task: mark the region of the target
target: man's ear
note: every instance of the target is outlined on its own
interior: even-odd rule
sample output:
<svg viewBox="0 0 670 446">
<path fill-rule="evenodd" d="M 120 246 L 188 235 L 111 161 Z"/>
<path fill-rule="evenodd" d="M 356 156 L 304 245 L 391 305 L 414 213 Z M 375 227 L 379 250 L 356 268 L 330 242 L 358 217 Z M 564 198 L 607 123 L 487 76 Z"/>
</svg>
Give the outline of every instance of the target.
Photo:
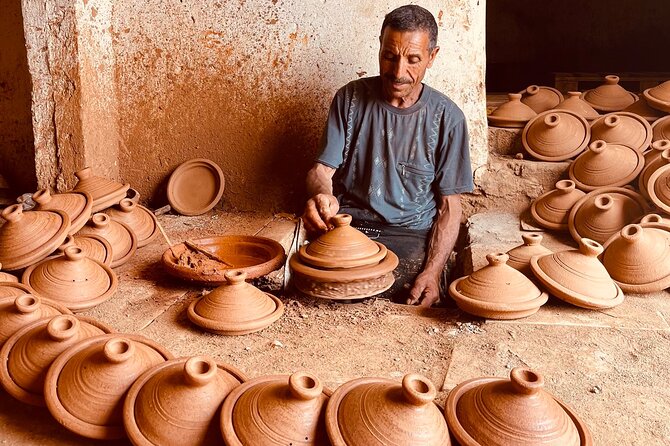
<svg viewBox="0 0 670 446">
<path fill-rule="evenodd" d="M 439 51 L 440 47 L 438 46 L 436 46 L 431 52 L 429 56 L 429 60 L 427 66 L 427 68 L 430 68 L 432 65 Z"/>
</svg>

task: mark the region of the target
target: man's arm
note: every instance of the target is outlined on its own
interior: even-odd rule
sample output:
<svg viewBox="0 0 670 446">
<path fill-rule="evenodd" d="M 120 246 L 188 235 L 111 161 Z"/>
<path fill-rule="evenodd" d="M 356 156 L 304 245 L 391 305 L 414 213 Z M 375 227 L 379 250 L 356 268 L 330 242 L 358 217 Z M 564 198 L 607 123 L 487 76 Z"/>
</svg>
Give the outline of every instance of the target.
<svg viewBox="0 0 670 446">
<path fill-rule="evenodd" d="M 407 304 L 414 304 L 419 302 L 421 306 L 429 307 L 439 300 L 439 290 L 440 279 L 445 264 L 455 245 L 458 236 L 462 211 L 459 194 L 452 195 L 440 195 L 437 218 L 433 224 L 426 254 L 426 262 L 422 272 L 417 277 L 410 291 L 410 296 L 407 300 Z"/>
<path fill-rule="evenodd" d="M 326 232 L 329 228 L 328 224 L 331 217 L 337 214 L 339 208 L 339 204 L 336 198 L 333 194 L 333 186 L 332 179 L 336 169 L 320 163 L 315 163 L 308 173 L 306 181 L 306 187 L 309 198 L 306 204 L 302 218 L 306 231 L 310 234 L 314 235 Z"/>
</svg>

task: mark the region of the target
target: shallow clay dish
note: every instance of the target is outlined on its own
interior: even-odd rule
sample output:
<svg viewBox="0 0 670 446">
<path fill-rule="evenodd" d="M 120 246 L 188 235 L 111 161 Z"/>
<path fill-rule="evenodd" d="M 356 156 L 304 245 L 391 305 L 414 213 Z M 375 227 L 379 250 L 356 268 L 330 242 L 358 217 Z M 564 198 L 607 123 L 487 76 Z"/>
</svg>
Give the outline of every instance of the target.
<svg viewBox="0 0 670 446">
<path fill-rule="evenodd" d="M 571 111 L 565 110 L 550 110 L 539 114 L 526 125 L 522 133 L 522 143 L 527 152 L 535 158 L 544 161 L 563 161 L 571 158 L 581 153 L 588 144 L 591 134 L 589 123 L 581 116 Z"/>
<path fill-rule="evenodd" d="M 36 320 L 46 317 L 50 317 L 62 314 L 71 314 L 70 310 L 58 303 L 29 294 L 21 294 L 17 296 L 0 297 L 0 347 L 4 344 L 7 339 L 22 327 Z"/>
<path fill-rule="evenodd" d="M 7 282 L 18 282 L 18 278 L 15 276 L 11 274 L 7 273 L 1 271 L 2 269 L 2 264 L 0 264 L 0 279 L 0 283 Z"/>
<path fill-rule="evenodd" d="M 647 120 L 650 124 L 654 123 L 656 120 L 667 115 L 665 113 L 649 106 L 647 101 L 643 96 L 639 100 L 634 103 L 623 110 L 625 112 L 633 113 L 642 117 Z"/>
<path fill-rule="evenodd" d="M 666 140 L 670 140 L 670 114 L 654 122 L 651 127 L 652 129 L 652 141 Z"/>
<path fill-rule="evenodd" d="M 586 151 L 577 157 L 575 161 L 570 164 L 569 171 L 569 176 L 581 190 L 591 191 L 601 187 L 614 186 L 623 186 L 633 181 L 644 168 L 644 157 L 641 152 L 625 145 L 609 143 L 601 140 L 596 140 L 591 143 Z"/>
<path fill-rule="evenodd" d="M 564 100 L 562 93 L 555 88 L 544 86 L 531 85 L 519 93 L 522 95 L 521 102 L 529 107 L 538 114 L 554 108 Z"/>
<path fill-rule="evenodd" d="M 647 89 L 643 92 L 643 96 L 652 107 L 667 113 L 670 113 L 670 79 L 655 87 Z"/>
<path fill-rule="evenodd" d="M 544 228 L 555 230 L 564 231 L 568 231 L 568 218 L 572 208 L 586 193 L 578 189 L 572 180 L 560 180 L 556 184 L 554 189 L 543 194 L 533 201 L 531 208 L 531 213 L 535 221 Z"/>
<path fill-rule="evenodd" d="M 568 110 L 574 112 L 583 117 L 588 121 L 592 121 L 600 117 L 600 115 L 592 106 L 585 101 L 581 99 L 581 93 L 579 92 L 572 91 L 568 93 L 568 97 L 556 106 L 555 109 L 562 110 Z"/>
<path fill-rule="evenodd" d="M 155 215 L 147 208 L 138 204 L 131 199 L 125 198 L 117 205 L 106 210 L 105 213 L 110 216 L 113 220 L 124 223 L 131 228 L 137 238 L 137 244 L 138 248 L 145 246 L 154 240 L 159 235 L 158 223 Z"/>
<path fill-rule="evenodd" d="M 89 166 L 78 171 L 74 175 L 79 179 L 73 190 L 77 192 L 84 191 L 89 193 L 93 201 L 91 212 L 98 212 L 117 203 L 126 196 L 126 192 L 130 188 L 130 184 L 122 184 L 115 181 L 93 175 L 93 171 Z"/>
<path fill-rule="evenodd" d="M 221 199 L 225 185 L 224 175 L 220 167 L 211 160 L 203 159 L 193 159 L 183 163 L 173 171 L 169 179 L 167 187 L 167 195 L 170 206 L 178 213 L 189 216 L 200 215 L 212 209 Z"/>
<path fill-rule="evenodd" d="M 535 278 L 530 269 L 530 260 L 534 255 L 551 253 L 552 251 L 545 247 L 541 244 L 543 237 L 540 233 L 524 233 L 522 236 L 523 244 L 515 247 L 511 249 L 506 253 L 509 257 L 507 265 L 521 272 L 529 278 Z"/>
<path fill-rule="evenodd" d="M 605 77 L 605 83 L 594 89 L 585 91 L 582 95 L 582 99 L 591 105 L 595 109 L 600 112 L 613 112 L 620 111 L 629 106 L 639 99 L 637 95 L 624 89 L 619 84 L 619 77 L 614 75 L 609 75 Z"/>
<path fill-rule="evenodd" d="M 125 223 L 111 219 L 106 213 L 97 213 L 91 217 L 90 221 L 76 234 L 76 237 L 83 235 L 97 235 L 106 239 L 112 247 L 112 261 L 110 265 L 113 268 L 123 265 L 134 255 L 137 249 L 137 237 L 131 228 Z"/>
<path fill-rule="evenodd" d="M 644 152 L 649 146 L 652 140 L 652 131 L 651 126 L 647 120 L 635 114 L 626 112 L 616 112 L 607 114 L 594 121 L 591 125 L 591 141 L 599 140 L 603 140 L 609 143 L 626 145 L 640 152 Z"/>
<path fill-rule="evenodd" d="M 56 210 L 64 211 L 68 216 L 70 220 L 70 227 L 69 232 L 74 233 L 84 226 L 90 217 L 93 202 L 91 196 L 85 191 L 59 194 L 51 194 L 48 189 L 42 189 L 34 193 L 32 197 L 36 204 L 35 210 L 49 211 Z"/>
<path fill-rule="evenodd" d="M 490 125 L 497 127 L 510 128 L 523 128 L 528 121 L 537 115 L 537 114 L 532 108 L 521 102 L 521 94 L 516 94 L 510 93 L 508 96 L 508 102 L 504 103 L 497 108 L 487 117 Z"/>
</svg>

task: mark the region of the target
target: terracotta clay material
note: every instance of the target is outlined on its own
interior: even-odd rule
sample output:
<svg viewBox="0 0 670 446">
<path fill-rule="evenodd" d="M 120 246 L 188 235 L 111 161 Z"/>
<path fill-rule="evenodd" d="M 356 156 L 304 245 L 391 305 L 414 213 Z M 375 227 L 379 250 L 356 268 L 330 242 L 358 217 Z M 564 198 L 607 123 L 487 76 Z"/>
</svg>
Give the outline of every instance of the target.
<svg viewBox="0 0 670 446">
<path fill-rule="evenodd" d="M 55 302 L 29 294 L 21 294 L 17 296 L 0 297 L 0 347 L 4 344 L 10 336 L 27 324 L 42 318 L 71 313 L 67 308 Z"/>
<path fill-rule="evenodd" d="M 127 334 L 107 334 L 86 339 L 74 345 L 58 356 L 48 371 L 45 379 L 44 396 L 49 411 L 57 421 L 71 431 L 88 438 L 99 439 L 119 439 L 125 436 L 123 421 L 123 403 L 127 392 L 138 377 L 151 368 L 167 360 L 173 359 L 171 354 L 160 345 L 142 336 Z"/>
<path fill-rule="evenodd" d="M 652 141 L 666 140 L 670 140 L 670 114 L 654 122 L 651 127 L 652 129 Z"/>
<path fill-rule="evenodd" d="M 9 297 L 16 297 L 25 294 L 33 294 L 34 292 L 29 286 L 16 282 L 0 282 L 0 298 Z"/>
<path fill-rule="evenodd" d="M 644 168 L 644 157 L 641 152 L 624 145 L 609 143 L 597 139 L 590 144 L 588 150 L 581 154 L 569 167 L 569 176 L 579 188 L 585 191 L 591 191 L 601 187 L 612 186 L 623 186 L 633 181 Z"/>
<path fill-rule="evenodd" d="M 516 94 L 510 93 L 508 96 L 508 102 L 504 103 L 494 110 L 488 117 L 489 124 L 496 127 L 511 128 L 523 128 L 528 121 L 537 115 L 537 114 L 532 108 L 521 102 L 521 94 Z"/>
<path fill-rule="evenodd" d="M 652 107 L 663 112 L 670 113 L 670 79 L 655 87 L 647 89 L 643 92 L 643 96 Z"/>
<path fill-rule="evenodd" d="M 440 409 L 433 401 L 437 392 L 432 382 L 423 376 L 416 374 L 406 374 L 401 385 L 394 381 L 382 378 L 361 378 L 350 381 L 339 387 L 332 395 L 326 409 L 326 428 L 333 446 L 370 446 L 405 445 L 446 446 L 451 444 L 448 428 Z"/>
<path fill-rule="evenodd" d="M 265 376 L 250 380 L 233 390 L 226 399 L 221 410 L 221 430 L 226 445 L 233 446 L 253 445 L 258 446 L 280 446 L 284 445 L 305 446 L 330 446 L 325 427 L 325 413 L 326 405 L 332 392 L 322 386 L 321 381 L 311 373 L 300 371 L 291 375 Z"/>
<path fill-rule="evenodd" d="M 651 126 L 646 120 L 639 116 L 631 113 L 623 112 L 618 112 L 605 115 L 593 122 L 591 126 L 591 141 L 599 140 L 603 140 L 608 143 L 626 145 L 640 152 L 644 152 L 650 145 L 652 138 L 652 131 Z"/>
<path fill-rule="evenodd" d="M 1 271 L 2 269 L 2 264 L 0 264 L 0 279 L 0 283 L 5 282 L 18 282 L 18 278 L 15 276 L 11 274 L 7 273 Z"/>
<path fill-rule="evenodd" d="M 98 212 L 120 202 L 126 195 L 127 190 L 131 187 L 129 184 L 123 184 L 104 178 L 93 175 L 92 169 L 89 166 L 76 172 L 75 175 L 79 180 L 72 191 L 78 192 L 83 191 L 89 193 L 93 200 L 91 212 Z"/>
<path fill-rule="evenodd" d="M 221 285 L 227 283 L 225 272 L 232 270 L 237 270 L 247 273 L 247 280 L 260 277 L 280 268 L 284 265 L 286 257 L 283 247 L 276 241 L 268 238 L 255 236 L 231 235 L 233 236 L 219 236 L 192 240 L 192 242 L 222 259 L 232 266 L 228 266 L 209 258 L 202 254 L 190 250 L 183 243 L 174 246 L 163 253 L 162 262 L 168 273 L 181 279 L 211 285 Z"/>
<path fill-rule="evenodd" d="M 652 143 L 652 149 L 645 153 L 645 165 L 638 178 L 638 187 L 640 192 L 645 198 L 650 199 L 647 187 L 651 176 L 655 171 L 668 164 L 670 164 L 670 140 L 660 140 Z"/>
<path fill-rule="evenodd" d="M 495 377 L 484 377 L 465 381 L 450 391 L 447 401 L 445 414 L 449 428 L 456 442 L 462 446 L 593 446 L 592 436 L 586 425 L 581 421 L 571 408 L 544 390 L 544 378 L 539 374 L 529 369 L 517 367 L 512 369 L 509 380 Z"/>
<path fill-rule="evenodd" d="M 105 213 L 110 216 L 113 220 L 124 223 L 136 234 L 138 248 L 145 246 L 153 241 L 159 234 L 157 219 L 153 213 L 145 207 L 138 204 L 130 199 L 127 198 L 122 200 L 119 204 L 106 210 Z"/>
<path fill-rule="evenodd" d="M 46 406 L 43 394 L 45 376 L 48 369 L 58 355 L 71 346 L 84 339 L 114 331 L 110 327 L 92 318 L 82 316 L 66 315 L 59 315 L 52 318 L 43 318 L 25 326 L 9 338 L 0 351 L 0 381 L 7 392 L 17 399 L 25 403 L 37 406 Z"/>
<path fill-rule="evenodd" d="M 660 209 L 667 213 L 670 213 L 670 164 L 665 164 L 665 165 L 656 170 L 649 178 L 647 185 L 647 191 L 652 202 Z"/>
<path fill-rule="evenodd" d="M 0 262 L 5 270 L 13 271 L 24 268 L 46 257 L 62 244 L 66 237 L 70 227 L 69 217 L 62 211 L 31 211 L 23 212 L 21 204 L 16 204 L 3 209 L 1 215 L 6 221 L 0 228 Z"/>
<path fill-rule="evenodd" d="M 623 110 L 625 112 L 633 113 L 644 118 L 646 120 L 651 124 L 661 117 L 666 116 L 666 113 L 663 112 L 651 107 L 645 98 L 641 97 L 639 100 L 634 103 Z"/>
<path fill-rule="evenodd" d="M 221 168 L 211 160 L 203 159 L 192 159 L 182 164 L 174 170 L 169 179 L 167 187 L 167 195 L 170 206 L 178 213 L 189 216 L 200 215 L 214 208 L 221 198 L 225 187 L 225 179 Z"/>
<path fill-rule="evenodd" d="M 219 431 L 219 409 L 229 393 L 247 379 L 245 375 L 234 367 L 222 363 L 218 363 L 207 357 L 197 357 L 174 359 L 159 364 L 148 370 L 138 378 L 129 390 L 123 406 L 124 425 L 127 433 L 134 446 L 147 446 L 216 445 L 221 444 L 221 435 Z"/>
<path fill-rule="evenodd" d="M 531 213 L 535 221 L 544 228 L 555 230 L 568 231 L 568 218 L 573 205 L 586 195 L 583 191 L 576 189 L 575 183 L 571 180 L 561 180 L 556 183 L 555 189 L 543 194 L 533 201 L 531 208 Z"/>
<path fill-rule="evenodd" d="M 570 91 L 572 92 L 568 92 L 568 97 L 560 103 L 554 108 L 560 110 L 568 110 L 574 112 L 583 117 L 588 121 L 592 121 L 599 118 L 600 114 L 588 103 L 580 98 L 581 94 L 580 92 Z"/>
<path fill-rule="evenodd" d="M 127 190 L 126 194 L 126 198 L 127 198 L 136 203 L 139 204 L 140 196 L 139 192 L 131 187 Z"/>
<path fill-rule="evenodd" d="M 644 227 L 652 227 L 665 230 L 670 232 L 670 217 L 665 217 L 659 214 L 655 214 L 651 213 L 644 216 L 635 222 L 635 224 L 639 224 Z"/>
<path fill-rule="evenodd" d="M 62 253 L 68 246 L 74 246 L 81 249 L 85 256 L 108 266 L 111 266 L 113 258 L 113 251 L 109 242 L 103 237 L 96 234 L 80 234 L 76 236 L 69 235 L 58 250 Z"/>
<path fill-rule="evenodd" d="M 535 278 L 530 269 L 530 258 L 539 254 L 548 254 L 553 252 L 541 244 L 543 237 L 540 233 L 525 233 L 521 235 L 524 243 L 511 249 L 506 253 L 509 258 L 507 262 L 507 265 L 521 272 L 529 278 Z"/>
<path fill-rule="evenodd" d="M 23 283 L 30 286 L 38 296 L 51 299 L 62 304 L 72 311 L 82 311 L 93 307 L 111 298 L 118 286 L 118 281 L 116 275 L 109 266 L 85 256 L 80 248 L 72 246 L 65 249 L 63 255 L 55 256 L 33 265 L 25 270 L 22 279 Z"/>
<path fill-rule="evenodd" d="M 58 210 L 64 211 L 68 215 L 71 224 L 70 229 L 70 233 L 74 233 L 84 226 L 90 217 L 93 202 L 91 196 L 86 192 L 75 192 L 59 194 L 51 194 L 48 189 L 42 189 L 34 193 L 32 197 L 36 204 L 35 210 L 47 211 Z"/>
<path fill-rule="evenodd" d="M 551 110 L 540 114 L 527 123 L 522 133 L 522 143 L 527 152 L 535 158 L 544 161 L 564 161 L 581 153 L 588 143 L 591 136 L 590 126 L 585 118 L 573 112 L 565 110 Z"/>
<path fill-rule="evenodd" d="M 75 236 L 88 235 L 98 235 L 106 239 L 112 247 L 113 258 L 110 267 L 115 268 L 124 264 L 133 256 L 137 249 L 137 237 L 130 227 L 124 223 L 113 220 L 107 215 L 103 213 L 99 213 L 92 216 L 90 221 Z"/>
<path fill-rule="evenodd" d="M 620 111 L 629 106 L 639 99 L 637 95 L 624 89 L 619 84 L 619 77 L 614 75 L 609 75 L 605 77 L 605 83 L 592 90 L 585 91 L 582 95 L 582 99 L 591 105 L 597 111 L 606 113 Z"/>
<path fill-rule="evenodd" d="M 531 270 L 551 294 L 560 299 L 577 306 L 589 309 L 602 309 L 614 307 L 623 302 L 624 298 L 623 292 L 610 276 L 598 257 L 603 251 L 603 247 L 598 243 L 592 240 L 584 238 L 579 241 L 579 250 L 569 250 L 546 255 L 539 255 L 531 258 Z"/>
<path fill-rule="evenodd" d="M 284 305 L 278 298 L 268 293 L 263 292 L 252 285 L 245 282 L 247 277 L 246 273 L 238 271 L 228 271 L 224 274 L 228 283 L 220 286 L 206 295 L 191 302 L 188 309 L 188 318 L 192 322 L 208 331 L 225 335 L 242 335 L 262 330 L 280 318 L 284 312 Z"/>
<path fill-rule="evenodd" d="M 539 114 L 548 110 L 554 109 L 557 105 L 563 101 L 563 95 L 557 90 L 555 88 L 544 86 L 531 85 L 521 92 L 522 96 L 521 101 L 523 103 Z"/>
</svg>

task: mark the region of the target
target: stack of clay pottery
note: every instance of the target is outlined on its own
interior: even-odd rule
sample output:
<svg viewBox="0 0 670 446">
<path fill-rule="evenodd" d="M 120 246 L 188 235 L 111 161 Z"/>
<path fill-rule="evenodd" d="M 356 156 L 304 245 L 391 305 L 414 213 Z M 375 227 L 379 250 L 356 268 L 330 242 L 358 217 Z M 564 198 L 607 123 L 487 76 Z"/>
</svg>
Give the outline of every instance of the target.
<svg viewBox="0 0 670 446">
<path fill-rule="evenodd" d="M 509 258 L 507 262 L 507 265 L 521 272 L 529 278 L 535 278 L 530 269 L 530 260 L 533 256 L 541 254 L 548 254 L 553 252 L 541 244 L 543 237 L 540 233 L 525 233 L 521 236 L 524 243 L 511 249 L 506 253 Z"/>
<path fill-rule="evenodd" d="M 350 226 L 352 216 L 345 214 L 339 214 L 330 219 L 335 227 L 308 245 L 301 247 L 298 253 L 291 258 L 290 263 L 296 288 L 303 293 L 311 296 L 329 299 L 358 299 L 373 296 L 391 287 L 394 281 L 392 272 L 398 264 L 398 257 L 382 244 L 371 240 L 361 232 Z"/>
<path fill-rule="evenodd" d="M 645 152 L 645 166 L 641 172 L 638 179 L 638 186 L 641 194 L 648 199 L 650 198 L 648 188 L 649 180 L 654 172 L 664 166 L 670 164 L 670 140 L 660 140 L 652 143 L 651 149 Z"/>
<path fill-rule="evenodd" d="M 537 159 L 544 161 L 563 161 L 571 158 L 581 153 L 588 143 L 590 138 L 590 127 L 585 118 L 571 111 L 565 110 L 550 110 L 539 114 L 527 123 L 522 133 L 522 143 L 527 152 Z"/>
<path fill-rule="evenodd" d="M 623 110 L 625 112 L 633 113 L 640 116 L 646 120 L 651 124 L 661 117 L 666 116 L 666 113 L 663 112 L 651 107 L 645 98 L 641 97 L 639 100 L 634 103 Z"/>
<path fill-rule="evenodd" d="M 76 236 L 72 235 L 68 235 L 63 243 L 58 249 L 60 253 L 64 252 L 67 247 L 76 247 L 80 249 L 85 256 L 108 266 L 112 265 L 113 253 L 110 243 L 104 238 L 95 234 L 81 234 Z"/>
<path fill-rule="evenodd" d="M 70 220 L 70 227 L 69 232 L 74 233 L 83 227 L 91 216 L 91 211 L 93 202 L 91 196 L 85 192 L 75 192 L 59 194 L 51 194 L 48 189 L 41 189 L 34 193 L 32 197 L 36 204 L 35 210 L 47 211 L 58 210 L 64 211 L 68 216 Z"/>
<path fill-rule="evenodd" d="M 569 226 L 569 215 L 572 208 L 578 201 L 586 195 L 583 191 L 577 189 L 575 183 L 571 180 L 560 180 L 555 185 L 554 189 L 543 194 L 533 201 L 531 208 L 531 213 L 535 221 L 544 228 L 562 231 L 567 231 Z"/>
<path fill-rule="evenodd" d="M 608 143 L 626 145 L 640 152 L 647 150 L 652 139 L 652 131 L 651 126 L 648 121 L 633 113 L 621 112 L 606 114 L 593 122 L 591 126 L 591 141 L 603 140 Z"/>
<path fill-rule="evenodd" d="M 594 241 L 584 238 L 579 241 L 579 250 L 568 250 L 551 254 L 534 256 L 531 260 L 531 268 L 534 274 L 552 295 L 571 304 L 588 309 L 601 309 L 613 307 L 623 302 L 624 294 L 617 284 L 613 281 L 603 264 L 598 260 L 598 256 L 603 252 L 603 246 Z"/>
<path fill-rule="evenodd" d="M 25 403 L 38 406 L 45 406 L 44 395 L 44 380 L 48 369 L 58 355 L 73 345 L 85 339 L 114 331 L 110 327 L 92 318 L 67 314 L 40 319 L 23 327 L 9 338 L 0 351 L 0 381 L 7 392 L 17 399 Z"/>
<path fill-rule="evenodd" d="M 174 359 L 159 364 L 148 370 L 138 378 L 129 390 L 123 408 L 123 415 L 126 432 L 134 445 L 138 446 L 221 445 L 221 435 L 218 428 L 219 410 L 224 400 L 230 392 L 248 379 L 243 373 L 231 366 L 216 362 L 209 357 L 197 357 Z"/>
<path fill-rule="evenodd" d="M 155 239 L 159 235 L 158 223 L 154 214 L 145 207 L 138 204 L 131 199 L 125 198 L 118 204 L 113 207 L 106 210 L 105 213 L 111 217 L 114 221 L 125 223 L 136 235 L 138 248 L 145 246 Z"/>
<path fill-rule="evenodd" d="M 124 223 L 113 220 L 106 214 L 102 213 L 98 213 L 93 215 L 87 224 L 75 236 L 94 234 L 92 235 L 98 235 L 106 239 L 112 247 L 113 256 L 111 266 L 113 268 L 120 266 L 127 262 L 137 250 L 137 238 L 134 232 Z"/>
<path fill-rule="evenodd" d="M 666 140 L 670 139 L 670 114 L 656 121 L 652 126 L 652 141 Z"/>
<path fill-rule="evenodd" d="M 521 272 L 506 264 L 509 258 L 507 254 L 501 253 L 487 255 L 488 265 L 468 276 L 460 278 L 450 284 L 449 293 L 456 303 L 463 311 L 481 317 L 493 319 L 516 319 L 534 314 L 541 306 L 547 302 L 548 296 L 543 292 L 528 278 Z"/>
<path fill-rule="evenodd" d="M 554 109 L 557 105 L 563 101 L 563 95 L 557 90 L 555 88 L 544 86 L 531 85 L 519 93 L 522 95 L 521 102 L 523 103 L 539 114 L 548 110 Z"/>
<path fill-rule="evenodd" d="M 329 446 L 325 425 L 325 415 L 326 405 L 332 392 L 323 387 L 317 376 L 307 372 L 296 372 L 291 375 L 265 376 L 250 380 L 231 391 L 221 408 L 221 430 L 226 446 L 281 446 L 285 445 L 304 446 Z"/>
<path fill-rule="evenodd" d="M 670 113 L 670 80 L 655 87 L 647 89 L 643 92 L 643 96 L 652 107 L 667 113 Z"/>
<path fill-rule="evenodd" d="M 95 439 L 119 439 L 125 436 L 123 420 L 123 403 L 127 392 L 138 377 L 151 368 L 167 360 L 173 359 L 172 355 L 161 346 L 150 340 L 139 335 L 123 334 L 106 334 L 86 339 L 72 346 L 59 355 L 47 372 L 45 380 L 44 395 L 47 407 L 54 418 L 68 429 L 82 436 Z"/>
<path fill-rule="evenodd" d="M 644 167 L 644 157 L 642 152 L 621 144 L 608 143 L 602 140 L 596 140 L 591 143 L 588 149 L 569 165 L 569 178 L 574 181 L 577 187 L 585 191 L 591 191 L 601 187 L 612 186 L 624 186 L 635 179 Z"/>
<path fill-rule="evenodd" d="M 609 75 L 605 77 L 605 83 L 594 89 L 585 91 L 582 95 L 582 99 L 591 105 L 597 111 L 605 113 L 620 111 L 631 105 L 638 100 L 637 95 L 626 90 L 619 85 L 619 77 L 614 75 Z"/>
<path fill-rule="evenodd" d="M 508 101 L 497 108 L 490 114 L 488 116 L 489 125 L 506 128 L 523 128 L 529 120 L 536 116 L 537 114 L 532 108 L 521 102 L 521 94 L 510 93 L 508 96 Z"/>
<path fill-rule="evenodd" d="M 73 190 L 76 192 L 87 192 L 91 197 L 93 201 L 92 206 L 92 212 L 98 212 L 120 202 L 126 195 L 127 190 L 130 188 L 130 184 L 122 184 L 105 178 L 99 177 L 94 175 L 90 166 L 75 172 L 75 176 L 79 179 Z"/>
<path fill-rule="evenodd" d="M 1 271 L 2 269 L 2 264 L 0 263 L 0 283 L 7 282 L 18 282 L 18 278 L 15 276 L 11 274 L 7 273 Z"/>
<path fill-rule="evenodd" d="M 228 283 L 220 286 L 204 296 L 193 301 L 188 308 L 188 318 L 195 324 L 210 332 L 226 335 L 241 335 L 259 331 L 270 325 L 280 318 L 284 311 L 283 303 L 276 297 L 268 293 L 263 292 L 245 281 L 247 277 L 246 273 L 239 271 L 226 271 L 225 276 Z"/>
<path fill-rule="evenodd" d="M 517 367 L 511 370 L 510 379 L 491 377 L 477 378 L 461 383 L 450 392 L 446 404 L 445 415 L 450 431 L 457 443 L 462 446 L 499 446 L 518 445 L 551 446 L 593 446 L 593 440 L 589 430 L 572 409 L 544 389 L 545 382 L 543 376 L 529 369 Z"/>
<path fill-rule="evenodd" d="M 15 296 L 0 297 L 0 347 L 4 344 L 7 339 L 24 326 L 42 318 L 71 313 L 67 308 L 55 302 L 32 295 L 23 293 Z"/>
<path fill-rule="evenodd" d="M 590 122 L 599 118 L 600 114 L 588 103 L 581 98 L 581 93 L 579 92 L 572 91 L 568 93 L 568 97 L 556 106 L 555 109 L 562 110 L 568 110 L 574 112 L 583 117 Z"/>
</svg>

